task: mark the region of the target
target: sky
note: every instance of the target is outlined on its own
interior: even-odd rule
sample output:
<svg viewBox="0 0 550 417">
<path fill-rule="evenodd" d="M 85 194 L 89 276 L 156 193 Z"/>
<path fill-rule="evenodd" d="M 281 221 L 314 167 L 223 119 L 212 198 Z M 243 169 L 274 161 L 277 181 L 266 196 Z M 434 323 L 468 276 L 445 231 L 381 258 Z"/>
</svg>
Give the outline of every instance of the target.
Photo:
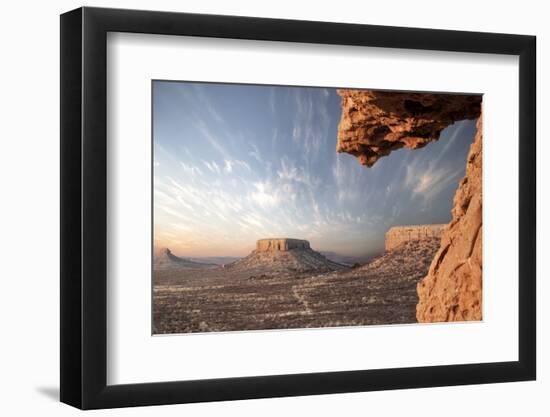
<svg viewBox="0 0 550 417">
<path fill-rule="evenodd" d="M 167 247 L 179 256 L 245 256 L 254 249 L 256 240 L 271 237 L 289 237 L 309 240 L 313 249 L 351 256 L 365 256 L 383 252 L 385 232 L 394 225 L 445 223 L 450 221 L 453 196 L 464 173 L 467 154 L 475 134 L 475 121 L 464 121 L 453 124 L 443 131 L 440 139 L 419 150 L 400 149 L 382 158 L 371 168 L 362 167 L 354 156 L 336 152 L 337 128 L 341 115 L 340 98 L 333 88 L 322 88 L 153 81 L 154 247 Z"/>
</svg>

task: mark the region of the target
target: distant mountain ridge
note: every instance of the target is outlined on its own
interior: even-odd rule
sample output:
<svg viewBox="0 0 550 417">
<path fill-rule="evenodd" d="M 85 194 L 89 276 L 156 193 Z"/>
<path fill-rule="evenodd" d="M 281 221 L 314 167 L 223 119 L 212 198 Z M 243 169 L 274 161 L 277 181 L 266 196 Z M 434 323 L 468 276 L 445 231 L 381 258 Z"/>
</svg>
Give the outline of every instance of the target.
<svg viewBox="0 0 550 417">
<path fill-rule="evenodd" d="M 218 267 L 218 265 L 211 263 L 196 262 L 196 261 L 174 255 L 169 248 L 163 248 L 159 254 L 155 256 L 153 262 L 153 266 L 155 270 L 171 270 L 194 269 L 210 269 Z"/>
</svg>

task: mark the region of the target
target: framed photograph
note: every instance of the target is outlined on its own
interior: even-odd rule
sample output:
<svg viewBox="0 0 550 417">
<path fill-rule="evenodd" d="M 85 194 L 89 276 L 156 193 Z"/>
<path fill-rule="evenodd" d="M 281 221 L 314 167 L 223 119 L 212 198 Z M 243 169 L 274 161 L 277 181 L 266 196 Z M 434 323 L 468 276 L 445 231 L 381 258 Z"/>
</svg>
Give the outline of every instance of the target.
<svg viewBox="0 0 550 417">
<path fill-rule="evenodd" d="M 87 409 L 533 380 L 536 374 L 535 38 L 530 36 L 226 16 L 93 8 L 84 7 L 61 15 L 61 402 Z"/>
</svg>

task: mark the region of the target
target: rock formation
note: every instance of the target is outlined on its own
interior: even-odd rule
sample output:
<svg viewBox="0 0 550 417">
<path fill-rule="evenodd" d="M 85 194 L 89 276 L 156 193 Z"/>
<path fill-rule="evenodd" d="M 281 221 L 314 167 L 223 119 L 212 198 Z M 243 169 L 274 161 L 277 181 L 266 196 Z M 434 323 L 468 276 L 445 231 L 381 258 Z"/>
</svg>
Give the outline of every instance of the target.
<svg viewBox="0 0 550 417">
<path fill-rule="evenodd" d="M 246 262 L 215 269 L 172 271 L 155 271 L 155 284 L 153 294 L 153 334 L 160 334 L 278 329 L 293 329 L 416 323 L 416 308 L 418 301 L 416 286 L 420 279 L 426 275 L 432 260 L 439 247 L 439 238 L 427 238 L 407 242 L 370 260 L 364 265 L 327 272 L 315 270 L 303 272 L 293 270 L 293 259 L 302 261 L 310 254 L 316 268 L 324 264 L 310 249 L 300 248 L 285 250 L 254 251 Z"/>
<path fill-rule="evenodd" d="M 370 167 L 379 159 L 395 150 L 405 147 L 412 149 L 420 148 L 433 141 L 438 140 L 442 130 L 456 121 L 477 118 L 481 110 L 481 95 L 434 94 L 422 93 L 404 93 L 364 90 L 338 90 L 338 94 L 342 97 L 342 114 L 338 131 L 337 152 L 345 152 L 356 156 L 361 164 Z"/>
<path fill-rule="evenodd" d="M 434 258 L 428 274 L 418 285 L 419 303 L 417 307 L 417 317 L 420 322 L 482 320 L 482 117 L 477 121 L 477 134 L 467 157 L 466 174 L 460 183 L 454 198 L 452 213 L 452 220 L 442 237 L 441 246 Z"/>
<path fill-rule="evenodd" d="M 260 252 L 272 250 L 288 251 L 289 250 L 301 248 L 304 249 L 309 249 L 311 244 L 306 240 L 295 239 L 285 238 L 273 238 L 269 239 L 262 239 L 258 240 L 256 246 L 256 250 Z"/>
<path fill-rule="evenodd" d="M 174 255 L 169 248 L 164 248 L 157 252 L 159 253 L 153 258 L 153 268 L 156 270 L 169 270 L 192 269 L 196 269 L 215 268 L 217 265 L 209 263 L 203 263 L 194 261 Z"/>
<path fill-rule="evenodd" d="M 423 322 L 482 320 L 482 140 L 481 95 L 457 95 L 422 93 L 402 93 L 362 90 L 338 90 L 342 100 L 342 117 L 339 125 L 337 151 L 350 153 L 358 158 L 360 163 L 371 167 L 377 160 L 402 147 L 417 149 L 438 138 L 442 130 L 456 121 L 478 118 L 476 137 L 470 149 L 466 164 L 466 173 L 455 195 L 451 222 L 442 234 L 441 245 L 432 262 L 427 276 L 417 286 L 419 301 L 417 308 L 417 320 Z"/>
<path fill-rule="evenodd" d="M 305 240 L 282 238 L 275 238 L 271 239 L 262 239 L 257 241 L 256 248 L 251 254 L 225 267 L 230 270 L 243 270 L 269 275 L 290 272 L 325 272 L 337 270 L 346 269 L 346 266 L 331 261 L 318 252 L 311 249 L 309 242 Z"/>
<path fill-rule="evenodd" d="M 448 225 L 444 224 L 431 224 L 427 225 L 419 225 L 395 226 L 389 229 L 385 236 L 385 250 L 388 251 L 397 247 L 403 243 L 418 240 L 423 240 L 429 238 L 441 238 L 444 228 Z"/>
</svg>

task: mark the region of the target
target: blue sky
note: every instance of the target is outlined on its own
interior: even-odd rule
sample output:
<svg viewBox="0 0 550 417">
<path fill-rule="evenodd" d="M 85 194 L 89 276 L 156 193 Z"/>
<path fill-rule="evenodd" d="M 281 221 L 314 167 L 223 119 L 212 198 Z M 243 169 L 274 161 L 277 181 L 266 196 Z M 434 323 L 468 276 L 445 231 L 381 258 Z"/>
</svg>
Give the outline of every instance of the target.
<svg viewBox="0 0 550 417">
<path fill-rule="evenodd" d="M 403 224 L 444 223 L 450 221 L 452 201 L 459 180 L 463 177 L 467 153 L 475 135 L 475 121 L 458 122 L 443 131 L 440 140 L 415 151 L 403 149 L 381 159 L 371 168 L 362 167 L 354 156 L 336 153 L 337 129 L 341 114 L 340 99 L 335 89 L 294 87 L 153 81 L 154 199 L 154 238 L 156 247 L 168 247 L 180 256 L 244 256 L 254 248 L 257 239 L 272 237 L 288 237 L 308 239 L 315 250 L 332 251 L 345 255 L 369 255 L 383 250 L 384 233 L 392 226 Z"/>
</svg>

